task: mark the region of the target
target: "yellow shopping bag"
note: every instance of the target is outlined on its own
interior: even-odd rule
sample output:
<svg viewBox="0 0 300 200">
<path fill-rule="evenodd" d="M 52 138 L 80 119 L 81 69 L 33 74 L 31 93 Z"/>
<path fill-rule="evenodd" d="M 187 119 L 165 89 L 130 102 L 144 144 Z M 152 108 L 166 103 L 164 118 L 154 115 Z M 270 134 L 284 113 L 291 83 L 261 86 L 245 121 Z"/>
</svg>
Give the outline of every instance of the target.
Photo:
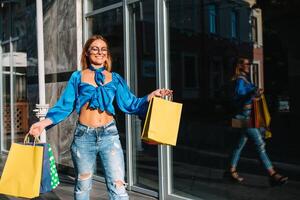
<svg viewBox="0 0 300 200">
<path fill-rule="evenodd" d="M 42 165 L 43 155 L 43 146 L 34 146 L 30 145 L 13 143 L 10 149 L 4 168 L 1 178 L 0 183 L 0 193 L 3 194 L 19 197 L 32 198 L 39 196 L 40 187 L 41 181 Z"/>
<path fill-rule="evenodd" d="M 265 122 L 267 127 L 268 127 L 270 126 L 271 118 L 268 108 L 265 97 L 262 93 L 261 97 L 263 110 Z"/>
<path fill-rule="evenodd" d="M 265 122 L 267 130 L 265 132 L 265 136 L 266 140 L 267 138 L 271 138 L 272 136 L 272 134 L 270 130 L 269 129 L 271 121 L 271 118 L 268 108 L 265 97 L 263 94 L 261 95 L 262 103 L 263 110 Z"/>
<path fill-rule="evenodd" d="M 266 128 L 264 135 L 266 139 L 272 137 L 272 134 L 270 130 L 271 117 L 269 112 L 265 97 L 263 94 L 262 94 L 260 98 L 258 98 L 253 101 L 254 113 L 254 123 L 256 128 L 258 128 L 262 127 Z"/>
<path fill-rule="evenodd" d="M 182 104 L 166 100 L 161 98 L 153 97 L 148 108 L 145 122 L 142 133 L 142 140 L 149 142 L 155 142 L 161 144 L 173 145 L 174 146 L 176 145 L 179 126 L 182 108 Z"/>
</svg>

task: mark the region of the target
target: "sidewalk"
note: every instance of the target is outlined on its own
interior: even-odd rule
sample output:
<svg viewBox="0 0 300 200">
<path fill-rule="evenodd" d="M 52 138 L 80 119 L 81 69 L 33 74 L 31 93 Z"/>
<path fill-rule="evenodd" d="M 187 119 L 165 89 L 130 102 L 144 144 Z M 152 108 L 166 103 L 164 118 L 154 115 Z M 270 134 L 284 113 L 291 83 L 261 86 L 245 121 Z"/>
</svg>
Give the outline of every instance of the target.
<svg viewBox="0 0 300 200">
<path fill-rule="evenodd" d="M 224 169 L 215 167 L 215 168 L 207 166 L 194 166 L 187 163 L 174 163 L 174 172 L 176 172 L 173 177 L 177 194 L 181 193 L 183 195 L 194 195 L 205 200 L 295 200 L 300 199 L 300 177 L 299 168 L 295 169 L 290 166 L 281 166 L 280 172 L 289 176 L 289 181 L 286 185 L 274 187 L 270 187 L 267 176 L 260 165 L 260 168 L 257 160 L 247 159 L 242 158 L 240 165 L 242 169 L 240 173 L 245 179 L 244 184 L 236 184 L 223 177 Z M 68 175 L 60 174 L 60 185 L 52 192 L 42 195 L 35 200 L 73 200 L 73 194 L 74 178 Z M 91 195 L 91 200 L 107 200 L 108 198 L 105 184 L 94 180 L 93 188 Z M 155 200 L 156 198 L 149 197 L 141 194 L 129 191 L 130 200 Z M 220 156 L 214 154 L 214 156 L 210 155 L 209 161 L 215 164 L 221 159 Z M 0 200 L 19 200 L 23 198 L 16 198 L 0 195 Z M 5 156 L 0 154 L 0 175 L 3 168 Z M 213 162 L 213 158 L 218 159 Z M 208 155 L 208 153 L 202 152 L 204 154 Z M 147 176 L 151 176 L 150 172 Z"/>
<path fill-rule="evenodd" d="M 60 174 L 60 183 L 58 187 L 51 192 L 44 194 L 37 198 L 34 198 L 34 200 L 73 200 L 73 196 L 74 178 L 69 176 Z M 91 200 L 108 200 L 108 197 L 105 184 L 98 181 L 93 181 L 93 188 L 91 194 Z M 130 199 L 131 200 L 156 200 L 156 198 L 150 197 L 147 196 L 142 194 L 130 191 L 128 191 Z M 25 200 L 25 198 L 17 198 L 15 197 L 7 196 L 0 194 L 0 200 Z M 6 155 L 0 155 L 0 174 L 2 174 L 2 171 L 5 163 L 6 157 Z"/>
</svg>

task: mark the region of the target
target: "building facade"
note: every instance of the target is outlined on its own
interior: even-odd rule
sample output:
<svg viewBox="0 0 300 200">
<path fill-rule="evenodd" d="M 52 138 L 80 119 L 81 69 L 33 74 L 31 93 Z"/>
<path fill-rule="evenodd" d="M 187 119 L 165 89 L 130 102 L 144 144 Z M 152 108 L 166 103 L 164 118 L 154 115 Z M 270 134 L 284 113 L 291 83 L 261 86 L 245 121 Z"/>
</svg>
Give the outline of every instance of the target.
<svg viewBox="0 0 300 200">
<path fill-rule="evenodd" d="M 133 92 L 138 96 L 142 96 L 157 88 L 171 88 L 174 92 L 174 100 L 183 103 L 183 110 L 178 139 L 176 147 L 150 145 L 141 141 L 140 136 L 143 123 L 138 117 L 125 115 L 118 110 L 116 117 L 126 161 L 126 178 L 128 189 L 163 199 L 228 199 L 235 195 L 231 185 L 223 182 L 223 173 L 228 167 L 229 154 L 238 133 L 229 126 L 228 95 L 228 85 L 234 70 L 235 60 L 239 57 L 245 57 L 254 61 L 251 70 L 251 79 L 258 87 L 264 87 L 264 70 L 262 28 L 262 13 L 253 0 L 100 0 L 43 0 L 43 10 L 45 78 L 46 87 L 44 91 L 39 91 L 37 54 L 36 1 L 32 0 L 20 1 L 13 0 L 9 1 L 1 1 L 0 14 L 0 40 L 1 44 L 0 53 L 0 96 L 1 152 L 8 152 L 12 142 L 21 142 L 30 125 L 38 120 L 33 111 L 39 102 L 39 92 L 46 92 L 46 104 L 54 105 L 62 92 L 72 72 L 81 69 L 79 60 L 84 42 L 93 34 L 102 34 L 109 42 L 113 63 L 113 69 L 124 77 Z M 69 149 L 72 141 L 77 116 L 74 112 L 69 118 L 47 132 L 47 140 L 52 146 L 61 173 L 74 173 Z M 255 167 L 259 165 L 250 151 L 246 150 L 241 162 Z M 104 181 L 101 165 L 97 160 L 97 168 L 95 172 L 95 180 Z M 242 168 L 254 175 L 259 175 L 259 171 Z M 279 157 L 278 161 L 285 162 L 284 158 Z"/>
</svg>

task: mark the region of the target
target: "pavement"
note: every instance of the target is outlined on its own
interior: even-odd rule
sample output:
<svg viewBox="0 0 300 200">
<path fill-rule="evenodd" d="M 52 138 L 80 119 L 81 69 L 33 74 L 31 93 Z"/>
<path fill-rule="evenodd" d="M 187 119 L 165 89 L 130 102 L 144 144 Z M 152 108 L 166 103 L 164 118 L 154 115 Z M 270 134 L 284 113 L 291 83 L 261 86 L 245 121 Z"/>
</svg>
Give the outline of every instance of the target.
<svg viewBox="0 0 300 200">
<path fill-rule="evenodd" d="M 57 188 L 56 188 L 52 191 L 45 194 L 43 194 L 36 198 L 33 199 L 36 200 L 73 200 L 73 199 L 74 177 L 67 175 L 66 175 L 59 173 L 60 183 Z M 108 195 L 107 193 L 105 184 L 101 182 L 93 180 L 93 188 L 90 195 L 90 200 L 108 200 Z M 130 200 L 158 200 L 155 198 L 151 197 L 138 193 L 130 191 L 128 191 L 129 196 Z M 1 194 L 0 195 L 0 200 L 29 200 L 25 198 L 18 198 Z M 0 154 L 0 172 L 2 175 L 2 171 L 5 163 L 6 158 L 6 154 L 2 154 L 1 156 Z"/>
<path fill-rule="evenodd" d="M 174 193 L 184 196 L 188 196 L 192 199 L 213 200 L 300 200 L 300 187 L 299 166 L 282 165 L 279 163 L 275 163 L 279 168 L 282 173 L 289 176 L 289 180 L 287 184 L 282 186 L 271 187 L 266 174 L 262 171 L 258 161 L 254 159 L 241 158 L 240 164 L 242 169 L 240 175 L 244 177 L 245 181 L 241 184 L 234 183 L 223 177 L 224 169 L 218 167 L 193 165 L 183 162 L 175 162 L 173 166 L 174 174 L 173 173 L 174 189 Z M 60 183 L 58 187 L 51 192 L 44 194 L 34 200 L 73 200 L 73 195 L 74 177 L 65 174 L 59 173 L 60 179 Z M 108 200 L 108 198 L 105 184 L 94 180 L 90 200 Z M 155 200 L 156 198 L 150 197 L 136 192 L 128 191 L 131 200 Z M 0 193 L 0 200 L 26 200 L 23 198 L 18 198 L 2 195 Z M 6 155 L 2 154 L 0 157 L 0 171 L 1 173 L 5 163 Z M 211 155 L 211 160 L 214 156 L 218 161 L 222 158 L 217 155 Z M 156 173 L 151 173 L 147 172 L 147 176 L 152 180 L 151 175 Z M 191 195 L 197 196 L 199 198 L 191 197 Z M 203 154 L 208 154 L 207 152 L 203 152 Z M 145 165 L 149 165 L 151 163 L 146 163 Z"/>
</svg>

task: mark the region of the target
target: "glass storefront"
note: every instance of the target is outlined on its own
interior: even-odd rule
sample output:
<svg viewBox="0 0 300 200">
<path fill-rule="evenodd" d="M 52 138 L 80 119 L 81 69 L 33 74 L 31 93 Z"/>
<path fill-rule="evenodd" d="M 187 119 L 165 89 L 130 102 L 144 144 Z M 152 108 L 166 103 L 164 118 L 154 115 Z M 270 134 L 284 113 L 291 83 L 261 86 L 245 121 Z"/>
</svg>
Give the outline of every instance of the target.
<svg viewBox="0 0 300 200">
<path fill-rule="evenodd" d="M 268 177 L 259 161 L 253 142 L 249 140 L 241 155 L 238 167 L 239 174 L 244 177 L 246 184 L 242 185 L 234 184 L 223 175 L 228 169 L 232 151 L 237 144 L 241 131 L 230 127 L 230 81 L 234 72 L 234 64 L 237 57 L 248 57 L 252 62 L 250 77 L 254 84 L 264 88 L 272 119 L 271 129 L 274 137 L 265 141 L 268 154 L 277 170 L 290 177 L 292 183 L 289 187 L 299 187 L 294 181 L 299 179 L 299 154 L 297 141 L 298 101 L 299 56 L 297 52 L 297 32 L 290 34 L 289 23 L 297 24 L 300 18 L 294 2 L 285 4 L 280 1 L 261 1 L 253 5 L 254 1 L 164 0 L 84 0 L 78 4 L 83 7 L 82 11 L 73 5 L 65 16 L 56 1 L 44 1 L 44 23 L 48 30 L 54 30 L 55 34 L 44 33 L 46 56 L 46 79 L 51 103 L 55 102 L 72 71 L 81 67 L 72 65 L 76 62 L 73 54 L 77 43 L 77 53 L 81 51 L 78 37 L 84 35 L 82 43 L 91 35 L 98 34 L 102 35 L 108 40 L 112 57 L 112 71 L 119 73 L 128 83 L 133 93 L 141 97 L 161 86 L 174 90 L 174 101 L 183 103 L 183 107 L 177 143 L 175 147 L 145 143 L 139 138 L 143 128 L 144 119 L 137 116 L 128 116 L 117 109 L 116 120 L 126 162 L 126 180 L 129 190 L 140 192 L 161 199 L 219 199 L 256 199 L 253 195 L 261 192 L 269 187 Z M 7 152 L 12 142 L 21 142 L 30 124 L 37 120 L 32 111 L 38 101 L 37 55 L 35 21 L 35 0 L 7 1 L 1 4 L 0 13 L 1 49 L 0 90 L 1 150 Z M 72 168 L 68 145 L 72 140 L 72 130 L 76 117 L 55 127 L 49 141 L 55 143 L 53 147 L 58 157 L 58 163 Z M 96 171 L 96 180 L 104 181 L 102 168 L 98 159 Z M 83 16 L 80 22 L 73 20 L 75 10 L 82 13 L 77 13 L 76 17 Z M 64 31 L 64 22 L 70 22 L 70 26 Z M 290 15 L 281 14 L 281 9 Z M 59 17 L 64 18 L 56 25 Z M 276 190 L 270 189 L 269 194 Z M 67 63 L 73 66 L 63 66 Z M 278 23 L 279 18 L 284 21 Z"/>
</svg>

